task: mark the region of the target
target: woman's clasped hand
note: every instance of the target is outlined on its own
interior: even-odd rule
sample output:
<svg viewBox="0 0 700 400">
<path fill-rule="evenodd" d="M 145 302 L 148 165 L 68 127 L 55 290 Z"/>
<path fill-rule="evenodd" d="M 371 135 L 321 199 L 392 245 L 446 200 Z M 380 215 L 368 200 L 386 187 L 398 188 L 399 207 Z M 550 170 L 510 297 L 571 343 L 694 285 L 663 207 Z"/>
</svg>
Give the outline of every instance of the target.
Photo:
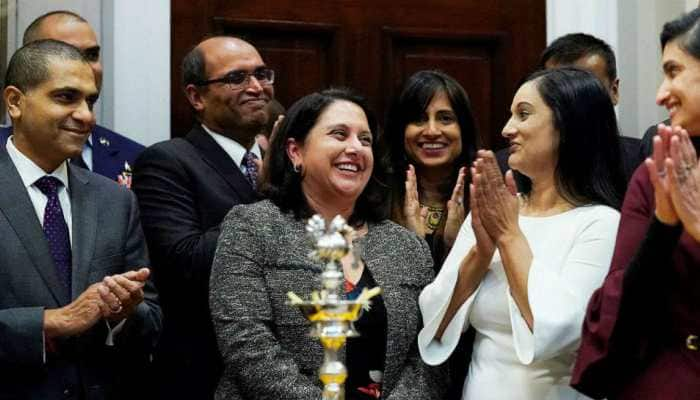
<svg viewBox="0 0 700 400">
<path fill-rule="evenodd" d="M 506 173 L 505 180 L 499 169 L 495 156 L 491 151 L 479 150 L 472 172 L 472 187 L 474 199 L 472 211 L 476 208 L 479 216 L 479 222 L 489 237 L 492 243 L 497 244 L 512 236 L 519 234 L 518 222 L 519 206 L 516 183 L 510 170 Z"/>
<path fill-rule="evenodd" d="M 668 225 L 674 225 L 681 223 L 687 232 L 697 240 L 700 240 L 700 184 L 700 168 L 695 148 L 687 131 L 679 126 L 671 127 L 660 123 L 653 145 L 653 154 L 645 162 L 653 188 L 656 206 L 655 215 L 662 222 Z"/>
</svg>

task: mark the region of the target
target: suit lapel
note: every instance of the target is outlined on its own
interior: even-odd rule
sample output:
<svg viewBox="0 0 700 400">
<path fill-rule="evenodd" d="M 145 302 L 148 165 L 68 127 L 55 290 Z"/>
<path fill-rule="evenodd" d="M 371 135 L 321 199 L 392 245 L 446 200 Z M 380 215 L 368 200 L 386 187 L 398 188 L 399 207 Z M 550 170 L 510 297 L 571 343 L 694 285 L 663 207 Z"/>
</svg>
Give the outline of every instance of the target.
<svg viewBox="0 0 700 400">
<path fill-rule="evenodd" d="M 71 205 L 73 242 L 72 279 L 73 297 L 77 296 L 86 289 L 90 263 L 93 257 L 97 233 L 97 203 L 94 192 L 89 190 L 89 172 L 78 168 L 69 167 L 69 178 Z"/>
<path fill-rule="evenodd" d="M 257 195 L 236 164 L 230 157 L 218 144 L 215 140 L 197 124 L 189 133 L 186 138 L 194 147 L 198 149 L 204 161 L 212 167 L 229 185 L 232 189 L 238 193 L 242 203 L 247 203 L 257 201 Z"/>
<path fill-rule="evenodd" d="M 15 167 L 3 146 L 0 152 L 0 187 L 4 188 L 0 192 L 0 210 L 5 216 L 26 250 L 30 260 L 36 269 L 58 305 L 64 305 L 70 303 L 70 295 L 65 288 L 60 285 L 53 259 L 50 254 L 49 247 L 29 196 Z"/>
<path fill-rule="evenodd" d="M 94 130 L 91 136 L 92 140 L 92 171 L 105 176 L 112 180 L 116 180 L 117 176 L 121 171 L 114 171 L 115 158 L 118 158 L 119 149 L 116 144 L 111 143 L 110 139 L 96 130 Z M 118 166 L 120 169 L 122 166 Z"/>
</svg>

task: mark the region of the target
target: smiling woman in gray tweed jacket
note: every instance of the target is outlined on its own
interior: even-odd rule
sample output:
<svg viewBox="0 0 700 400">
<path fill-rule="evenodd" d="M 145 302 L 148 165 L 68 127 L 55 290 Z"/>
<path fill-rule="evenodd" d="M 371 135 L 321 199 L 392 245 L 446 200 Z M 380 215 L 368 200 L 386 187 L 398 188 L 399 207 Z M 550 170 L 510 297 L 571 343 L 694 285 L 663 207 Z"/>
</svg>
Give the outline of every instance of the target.
<svg viewBox="0 0 700 400">
<path fill-rule="evenodd" d="M 270 199 L 251 205 L 234 207 L 224 221 L 210 280 L 210 304 L 219 346 L 226 367 L 216 393 L 216 399 L 318 400 L 321 396 L 321 387 L 316 375 L 323 358 L 322 346 L 308 335 L 309 326 L 298 310 L 286 304 L 288 290 L 304 296 L 319 287 L 321 265 L 307 258 L 312 246 L 305 233 L 305 219 L 317 212 L 327 220 L 339 214 L 352 224 L 360 236 L 356 241 L 361 253 L 360 268 L 351 269 L 352 255 L 342 260 L 346 295 L 351 297 L 364 287 L 381 286 L 383 295 L 374 298 L 371 310 L 363 315 L 356 325 L 362 336 L 348 340 L 347 350 L 342 355 L 349 369 L 345 399 L 441 399 L 445 385 L 443 369 L 426 366 L 418 356 L 416 338 L 420 323 L 417 299 L 422 288 L 432 280 L 432 261 L 427 245 L 414 234 L 385 218 L 383 171 L 374 161 L 376 122 L 363 100 L 347 91 L 335 89 L 306 96 L 293 105 L 273 138 L 265 165 L 262 190 Z"/>
</svg>

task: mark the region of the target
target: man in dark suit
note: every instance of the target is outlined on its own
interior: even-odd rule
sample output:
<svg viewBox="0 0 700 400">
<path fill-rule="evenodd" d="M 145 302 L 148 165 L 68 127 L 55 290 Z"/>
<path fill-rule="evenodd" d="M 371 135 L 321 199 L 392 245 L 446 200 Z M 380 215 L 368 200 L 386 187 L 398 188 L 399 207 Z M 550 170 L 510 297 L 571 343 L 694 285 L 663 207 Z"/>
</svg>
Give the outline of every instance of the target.
<svg viewBox="0 0 700 400">
<path fill-rule="evenodd" d="M 154 359 L 160 379 L 160 399 L 211 399 L 222 371 L 222 361 L 218 352 L 208 304 L 209 276 L 222 220 L 234 205 L 255 202 L 258 198 L 254 189 L 258 166 L 253 159 L 262 157 L 255 138 L 269 119 L 267 105 L 273 97 L 274 72 L 267 68 L 256 49 L 247 42 L 231 37 L 212 37 L 198 44 L 183 60 L 183 88 L 198 121 L 186 137 L 159 143 L 146 149 L 137 160 L 134 170 L 133 187 L 139 202 L 145 234 L 152 257 L 155 283 L 161 297 L 165 319 L 163 335 Z"/>
<path fill-rule="evenodd" d="M 619 85 L 620 81 L 617 75 L 615 54 L 607 43 L 591 35 L 580 33 L 574 33 L 565 35 L 553 41 L 543 52 L 540 58 L 540 67 L 549 69 L 562 66 L 571 65 L 590 71 L 601 81 L 610 94 L 613 105 L 617 105 L 619 98 Z M 629 137 L 620 136 L 623 165 L 623 170 L 628 181 L 636 168 L 644 159 L 640 152 L 640 139 Z M 499 164 L 503 172 L 508 171 L 508 148 L 500 150 L 496 154 Z"/>
<path fill-rule="evenodd" d="M 93 72 L 78 48 L 59 41 L 43 40 L 30 43 L 17 51 L 10 61 L 4 83 L 3 98 L 14 127 L 14 133 L 0 149 L 0 325 L 0 399 L 108 399 L 139 398 L 143 378 L 138 375 L 154 346 L 161 326 L 161 315 L 154 289 L 148 281 L 147 256 L 134 195 L 112 181 L 66 163 L 69 158 L 79 155 L 94 123 L 92 106 L 98 95 Z"/>
<path fill-rule="evenodd" d="M 66 42 L 81 50 L 94 72 L 97 88 L 101 90 L 102 74 L 103 69 L 100 60 L 100 47 L 97 41 L 95 33 L 86 20 L 80 16 L 70 11 L 54 11 L 36 18 L 27 28 L 24 33 L 23 44 L 42 39 L 51 39 Z M 132 165 L 144 147 L 132 140 L 100 125 L 95 125 L 90 136 L 83 149 L 81 156 L 73 158 L 73 162 L 94 172 L 114 180 L 125 171 L 126 163 Z M 0 128 L 0 143 L 4 144 L 7 138 L 11 133 L 11 128 Z"/>
</svg>

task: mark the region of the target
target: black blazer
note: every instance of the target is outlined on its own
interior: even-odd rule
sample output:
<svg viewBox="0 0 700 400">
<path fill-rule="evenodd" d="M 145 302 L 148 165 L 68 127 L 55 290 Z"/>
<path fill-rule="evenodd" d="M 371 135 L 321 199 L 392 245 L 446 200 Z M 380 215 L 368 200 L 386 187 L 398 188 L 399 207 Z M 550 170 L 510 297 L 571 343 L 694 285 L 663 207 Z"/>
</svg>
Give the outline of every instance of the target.
<svg viewBox="0 0 700 400">
<path fill-rule="evenodd" d="M 210 272 L 222 221 L 233 205 L 251 203 L 259 198 L 233 160 L 200 125 L 196 125 L 185 138 L 178 138 L 156 144 L 146 149 L 137 160 L 134 169 L 132 188 L 136 193 L 141 211 L 141 217 L 152 261 L 155 283 L 160 293 L 164 317 L 164 331 L 154 360 L 156 373 L 160 375 L 160 398 L 186 398 L 211 399 L 223 367 L 217 347 L 208 304 L 208 288 Z"/>
<path fill-rule="evenodd" d="M 626 183 L 630 181 L 632 176 L 639 165 L 643 162 L 645 157 L 641 149 L 642 143 L 640 139 L 626 136 L 620 136 L 621 150 L 623 165 L 623 171 L 625 175 Z"/>
<path fill-rule="evenodd" d="M 641 140 L 640 149 L 641 154 L 639 155 L 643 159 L 652 155 L 653 149 L 653 138 L 656 134 L 658 129 L 658 124 L 655 124 L 648 127 L 643 136 Z M 670 118 L 660 122 L 670 127 L 671 123 Z"/>
</svg>

